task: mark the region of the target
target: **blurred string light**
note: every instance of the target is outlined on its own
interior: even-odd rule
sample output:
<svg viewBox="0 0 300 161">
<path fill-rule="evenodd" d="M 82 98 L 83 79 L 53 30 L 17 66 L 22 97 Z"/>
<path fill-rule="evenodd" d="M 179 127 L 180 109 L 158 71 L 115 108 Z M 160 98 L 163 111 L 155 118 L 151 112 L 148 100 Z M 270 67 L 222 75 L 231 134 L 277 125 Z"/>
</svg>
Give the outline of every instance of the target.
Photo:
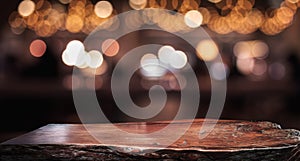
<svg viewBox="0 0 300 161">
<path fill-rule="evenodd" d="M 172 32 L 187 32 L 202 25 L 207 25 L 209 29 L 219 34 L 228 34 L 232 32 L 236 32 L 242 34 L 249 34 L 259 30 L 268 35 L 277 35 L 291 25 L 295 16 L 297 10 L 300 5 L 299 0 L 286 0 L 282 1 L 279 7 L 274 9 L 267 8 L 266 10 L 255 8 L 255 0 L 209 0 L 211 3 L 210 7 L 201 6 L 201 1 L 195 0 L 142 0 L 129 0 L 128 2 L 130 7 L 135 10 L 140 10 L 147 7 L 152 8 L 159 8 L 163 9 L 176 10 L 179 14 L 168 12 L 146 12 L 141 16 L 132 14 L 126 18 L 125 25 L 137 27 L 143 24 L 155 24 L 167 31 Z M 44 37 L 50 36 L 59 31 L 68 31 L 72 33 L 78 33 L 80 32 L 88 34 L 101 24 L 103 29 L 110 29 L 113 23 L 103 23 L 110 17 L 116 14 L 114 7 L 109 1 L 102 0 L 94 4 L 89 0 L 60 0 L 56 2 L 44 0 L 22 0 L 18 7 L 18 12 L 14 12 L 10 15 L 9 22 L 14 33 L 21 34 L 27 28 L 35 31 L 37 35 Z M 179 15 L 184 14 L 184 19 Z"/>
<path fill-rule="evenodd" d="M 21 34 L 26 28 L 32 30 L 34 30 L 37 35 L 43 37 L 48 37 L 53 35 L 58 31 L 67 31 L 71 33 L 77 33 L 82 32 L 88 34 L 94 30 L 98 26 L 103 24 L 103 29 L 110 28 L 111 23 L 104 23 L 107 19 L 109 17 L 113 15 L 113 8 L 109 1 L 99 1 L 96 6 L 89 0 L 59 0 L 60 3 L 52 1 L 50 2 L 46 0 L 22 0 L 18 7 L 18 11 L 12 13 L 9 17 L 9 23 L 13 32 L 17 34 Z"/>
</svg>

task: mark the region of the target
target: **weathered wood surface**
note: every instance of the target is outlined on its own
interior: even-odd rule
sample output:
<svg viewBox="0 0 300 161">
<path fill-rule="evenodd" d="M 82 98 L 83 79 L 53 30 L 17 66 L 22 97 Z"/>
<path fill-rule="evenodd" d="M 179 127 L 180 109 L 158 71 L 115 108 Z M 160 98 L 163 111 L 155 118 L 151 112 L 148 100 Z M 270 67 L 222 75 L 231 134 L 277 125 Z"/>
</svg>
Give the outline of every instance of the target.
<svg viewBox="0 0 300 161">
<path fill-rule="evenodd" d="M 203 139 L 199 140 L 198 134 L 203 121 L 202 119 L 196 119 L 187 132 L 174 143 L 164 148 L 164 141 L 160 137 L 154 138 L 156 142 L 150 142 L 154 139 L 148 139 L 142 144 L 134 144 L 126 145 L 126 143 L 119 140 L 114 142 L 114 138 L 119 135 L 108 129 L 108 124 L 90 124 L 89 126 L 100 130 L 109 137 L 111 144 L 107 145 L 96 141 L 85 129 L 81 124 L 51 124 L 24 135 L 0 144 L 0 160 L 99 160 L 107 161 L 111 160 L 130 161 L 152 160 L 175 161 L 252 161 L 293 161 L 300 160 L 300 153 L 298 144 L 300 143 L 300 131 L 289 129 L 281 129 L 279 125 L 268 122 L 254 122 L 223 120 L 219 121 L 215 127 L 209 135 Z M 140 133 L 150 133 L 166 126 L 169 122 L 138 123 L 126 123 L 114 124 L 118 127 L 129 132 Z M 175 122 L 174 130 L 161 135 L 171 135 L 187 124 L 189 120 Z"/>
</svg>

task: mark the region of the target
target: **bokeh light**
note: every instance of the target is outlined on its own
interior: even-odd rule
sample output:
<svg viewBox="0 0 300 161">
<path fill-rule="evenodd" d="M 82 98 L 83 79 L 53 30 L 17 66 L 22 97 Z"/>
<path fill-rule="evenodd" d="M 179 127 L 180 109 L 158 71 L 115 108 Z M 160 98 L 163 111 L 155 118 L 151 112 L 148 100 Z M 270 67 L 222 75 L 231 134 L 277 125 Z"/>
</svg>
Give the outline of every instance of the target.
<svg viewBox="0 0 300 161">
<path fill-rule="evenodd" d="M 89 55 L 91 59 L 88 65 L 90 68 L 96 68 L 100 67 L 103 62 L 103 57 L 101 53 L 99 51 L 95 50 L 92 50 L 88 52 Z"/>
<path fill-rule="evenodd" d="M 105 18 L 109 17 L 112 13 L 113 12 L 113 8 L 110 2 L 106 1 L 100 1 L 98 2 L 97 2 L 94 8 L 94 11 L 97 16 L 101 18 Z"/>
<path fill-rule="evenodd" d="M 144 9 L 145 8 L 147 4 L 147 0 L 129 0 L 129 3 L 130 7 L 136 10 Z"/>
<path fill-rule="evenodd" d="M 175 52 L 175 50 L 172 46 L 166 45 L 164 46 L 162 46 L 158 51 L 158 57 L 160 61 L 166 64 L 169 64 L 170 60 L 170 58 L 173 52 Z"/>
<path fill-rule="evenodd" d="M 241 41 L 235 44 L 233 51 L 235 56 L 239 59 L 255 58 L 259 59 L 263 59 L 267 57 L 269 52 L 269 46 L 264 42 L 260 40 L 256 40 L 252 41 Z"/>
<path fill-rule="evenodd" d="M 77 33 L 80 32 L 84 25 L 83 19 L 79 16 L 74 14 L 75 15 L 71 15 L 67 17 L 66 22 L 66 26 L 65 26 L 67 30 L 73 33 Z"/>
<path fill-rule="evenodd" d="M 199 42 L 196 48 L 196 50 L 198 57 L 204 60 L 205 61 L 209 61 L 213 60 L 218 56 L 219 52 L 218 48 L 214 41 L 210 40 L 203 40 Z"/>
<path fill-rule="evenodd" d="M 167 70 L 161 65 L 158 59 L 155 54 L 147 53 L 149 54 L 145 54 L 141 59 L 140 63 L 142 70 L 141 68 L 141 72 L 144 76 L 149 77 L 160 77 L 166 74 Z"/>
<path fill-rule="evenodd" d="M 267 63 L 263 60 L 256 60 L 252 69 L 252 74 L 259 76 L 261 76 L 266 73 L 267 69 Z"/>
<path fill-rule="evenodd" d="M 69 66 L 71 66 L 75 65 L 81 68 L 88 66 L 89 60 L 90 62 L 90 57 L 86 54 L 83 43 L 78 40 L 71 40 L 67 45 L 67 46 L 62 55 L 62 59 L 65 64 Z"/>
<path fill-rule="evenodd" d="M 268 70 L 269 75 L 271 79 L 275 80 L 279 80 L 283 79 L 286 74 L 286 70 L 285 66 L 281 63 L 277 62 L 270 64 Z"/>
<path fill-rule="evenodd" d="M 180 69 L 184 67 L 187 63 L 187 58 L 186 54 L 182 51 L 177 50 L 173 52 L 169 57 L 170 58 L 169 62 L 170 66 L 176 69 Z"/>
<path fill-rule="evenodd" d="M 236 43 L 233 50 L 235 56 L 239 59 L 247 59 L 252 57 L 252 53 L 251 55 L 252 50 L 251 43 L 246 41 L 241 41 L 237 43 Z"/>
<path fill-rule="evenodd" d="M 59 2 L 61 2 L 63 4 L 68 4 L 73 0 L 59 0 Z"/>
<path fill-rule="evenodd" d="M 43 56 L 46 51 L 47 46 L 45 42 L 42 40 L 38 39 L 33 41 L 32 41 L 29 48 L 31 55 L 35 57 L 39 57 Z"/>
<path fill-rule="evenodd" d="M 255 60 L 252 58 L 249 58 L 245 59 L 237 59 L 237 60 L 236 64 L 238 69 L 242 74 L 247 75 L 251 74 L 253 70 L 255 64 Z"/>
<path fill-rule="evenodd" d="M 79 68 L 85 68 L 89 67 L 90 64 L 92 60 L 91 56 L 86 52 L 84 51 L 85 52 L 80 52 L 76 60 L 75 66 L 77 66 Z"/>
<path fill-rule="evenodd" d="M 218 3 L 222 1 L 223 0 L 208 0 L 209 2 L 214 3 Z"/>
<path fill-rule="evenodd" d="M 200 26 L 202 23 L 203 19 L 203 15 L 197 10 L 190 10 L 192 11 L 188 11 L 184 16 L 184 21 L 186 25 L 192 28 L 196 28 Z"/>
<path fill-rule="evenodd" d="M 269 48 L 267 44 L 265 42 L 259 41 L 255 41 L 253 42 L 252 51 L 252 55 L 256 58 L 266 58 L 269 52 Z"/>
<path fill-rule="evenodd" d="M 112 39 L 108 39 L 104 41 L 101 46 L 102 52 L 107 56 L 111 57 L 117 55 L 118 51 L 119 53 L 120 46 L 118 42 L 116 40 Z"/>
<path fill-rule="evenodd" d="M 35 8 L 35 3 L 33 1 L 29 0 L 24 0 L 19 4 L 18 9 L 19 14 L 25 17 L 29 16 L 30 15 L 34 12 Z"/>
</svg>

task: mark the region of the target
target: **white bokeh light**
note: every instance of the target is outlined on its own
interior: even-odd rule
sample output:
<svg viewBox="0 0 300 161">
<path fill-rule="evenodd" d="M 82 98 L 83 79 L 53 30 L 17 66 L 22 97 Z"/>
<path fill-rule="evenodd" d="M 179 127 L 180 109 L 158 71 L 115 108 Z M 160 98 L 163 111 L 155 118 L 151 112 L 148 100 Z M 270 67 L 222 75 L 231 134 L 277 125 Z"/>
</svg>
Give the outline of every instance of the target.
<svg viewBox="0 0 300 161">
<path fill-rule="evenodd" d="M 18 7 L 18 11 L 20 15 L 26 17 L 30 15 L 34 12 L 35 8 L 35 3 L 33 1 L 29 0 L 25 0 L 21 2 Z"/>
<path fill-rule="evenodd" d="M 103 62 L 103 58 L 102 54 L 98 51 L 96 50 L 92 50 L 88 52 L 89 57 L 90 55 L 91 60 L 88 65 L 90 68 L 97 68 L 101 66 Z"/>
<path fill-rule="evenodd" d="M 182 51 L 177 50 L 175 51 L 174 51 L 170 57 L 170 62 L 169 62 L 171 66 L 172 67 L 176 69 L 180 69 L 184 67 L 187 63 L 187 58 L 186 54 Z"/>
<path fill-rule="evenodd" d="M 151 77 L 160 77 L 166 74 L 167 70 L 161 66 L 159 61 L 156 55 L 149 53 L 147 54 L 145 54 L 141 59 L 140 63 L 141 67 L 142 67 L 141 72 L 144 76 Z"/>
<path fill-rule="evenodd" d="M 84 68 L 88 67 L 91 61 L 91 59 L 90 55 L 86 53 L 83 43 L 78 40 L 72 40 L 67 44 L 66 48 L 63 52 L 62 55 L 62 59 L 65 64 L 69 66 L 76 66 L 80 68 Z"/>
<path fill-rule="evenodd" d="M 170 58 L 173 52 L 175 52 L 175 50 L 172 46 L 166 45 L 162 47 L 161 47 L 158 52 L 158 56 L 160 61 L 166 64 L 169 64 L 170 60 Z"/>
<path fill-rule="evenodd" d="M 113 7 L 110 2 L 106 1 L 100 1 L 98 2 L 97 2 L 94 8 L 94 11 L 97 16 L 101 18 L 105 18 L 109 17 L 112 13 L 113 11 Z"/>
<path fill-rule="evenodd" d="M 191 10 L 187 12 L 184 17 L 184 21 L 186 25 L 192 28 L 196 28 L 200 26 L 202 24 L 203 20 L 203 16 L 199 11 L 195 10 Z"/>
</svg>

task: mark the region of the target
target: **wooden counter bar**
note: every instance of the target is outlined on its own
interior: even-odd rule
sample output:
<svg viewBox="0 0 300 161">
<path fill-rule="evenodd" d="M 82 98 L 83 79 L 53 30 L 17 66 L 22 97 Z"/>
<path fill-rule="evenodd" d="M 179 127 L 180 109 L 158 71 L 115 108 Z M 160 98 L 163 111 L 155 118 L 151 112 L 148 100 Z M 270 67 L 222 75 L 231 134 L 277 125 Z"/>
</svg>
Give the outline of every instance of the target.
<svg viewBox="0 0 300 161">
<path fill-rule="evenodd" d="M 108 145 L 100 143 L 91 136 L 81 124 L 50 124 L 24 135 L 0 144 L 0 160 L 8 161 L 29 160 L 95 160 L 112 161 L 116 160 L 123 161 L 140 161 L 144 160 L 179 161 L 293 161 L 300 160 L 300 149 L 298 145 L 300 142 L 300 132 L 292 129 L 281 129 L 279 125 L 268 122 L 254 122 L 226 120 L 220 120 L 210 134 L 203 139 L 199 140 L 198 134 L 203 121 L 202 119 L 196 119 L 186 133 L 174 143 L 165 148 L 160 145 L 145 140 L 145 144 L 133 144 L 127 145 L 121 142 Z M 117 127 L 130 132 L 148 133 L 152 130 L 156 130 L 167 125 L 167 121 L 144 123 L 123 123 L 115 124 Z M 110 136 L 112 140 L 116 134 L 112 129 L 108 129 L 107 124 L 91 124 L 88 125 L 100 130 Z M 166 135 L 170 135 L 193 120 L 176 121 L 176 126 Z"/>
</svg>

